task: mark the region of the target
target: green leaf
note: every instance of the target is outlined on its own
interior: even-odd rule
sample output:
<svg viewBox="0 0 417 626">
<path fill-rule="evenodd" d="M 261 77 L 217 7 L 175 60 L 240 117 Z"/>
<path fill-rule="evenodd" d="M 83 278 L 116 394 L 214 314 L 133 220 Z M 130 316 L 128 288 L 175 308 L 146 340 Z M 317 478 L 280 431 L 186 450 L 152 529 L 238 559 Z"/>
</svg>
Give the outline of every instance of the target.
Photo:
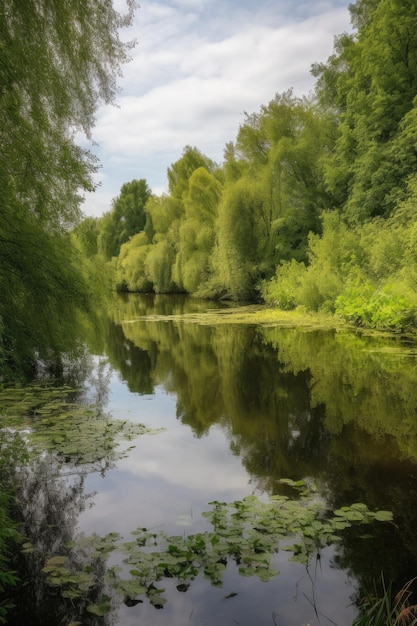
<svg viewBox="0 0 417 626">
<path fill-rule="evenodd" d="M 388 511 L 380 510 L 375 513 L 375 520 L 382 522 L 388 522 L 393 520 L 393 516 L 392 512 Z"/>
<path fill-rule="evenodd" d="M 104 597 L 101 602 L 96 604 L 92 604 L 87 607 L 87 611 L 95 615 L 100 616 L 104 616 L 108 614 L 111 610 L 111 605 L 109 601 L 109 598 L 105 597 Z"/>
</svg>

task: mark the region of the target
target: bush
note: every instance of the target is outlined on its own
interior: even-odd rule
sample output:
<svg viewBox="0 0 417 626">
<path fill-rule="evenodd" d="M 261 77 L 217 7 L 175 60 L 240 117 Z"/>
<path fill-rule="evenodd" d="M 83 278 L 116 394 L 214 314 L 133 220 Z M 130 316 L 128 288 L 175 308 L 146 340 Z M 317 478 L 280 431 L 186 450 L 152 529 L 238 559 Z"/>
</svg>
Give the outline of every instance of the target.
<svg viewBox="0 0 417 626">
<path fill-rule="evenodd" d="M 395 292 L 394 288 L 389 284 L 378 290 L 369 283 L 365 283 L 361 285 L 353 285 L 347 288 L 343 294 L 336 298 L 335 307 L 335 312 L 340 315 L 346 320 L 357 325 L 386 330 L 403 332 L 416 327 L 417 317 L 417 309 L 411 300 L 405 296 Z"/>
<path fill-rule="evenodd" d="M 261 285 L 261 294 L 266 303 L 280 308 L 284 310 L 289 310 L 295 308 L 300 302 L 300 290 L 302 287 L 306 271 L 305 263 L 299 263 L 294 260 L 283 262 L 277 269 L 274 278 L 270 281 L 263 281 Z"/>
</svg>

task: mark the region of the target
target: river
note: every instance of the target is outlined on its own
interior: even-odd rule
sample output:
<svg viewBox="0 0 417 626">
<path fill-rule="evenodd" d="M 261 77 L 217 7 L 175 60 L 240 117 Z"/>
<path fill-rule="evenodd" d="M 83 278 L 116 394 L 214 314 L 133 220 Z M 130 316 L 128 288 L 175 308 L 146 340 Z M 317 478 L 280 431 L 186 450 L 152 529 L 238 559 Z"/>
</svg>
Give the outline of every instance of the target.
<svg viewBox="0 0 417 626">
<path fill-rule="evenodd" d="M 28 478 L 22 515 L 32 544 L 44 546 L 30 554 L 26 574 L 31 591 L 18 594 L 13 624 L 50 626 L 69 625 L 68 599 L 61 601 L 55 587 L 45 583 L 44 560 L 56 554 L 63 543 L 84 536 L 118 534 L 126 541 L 132 540 L 131 531 L 140 528 L 182 541 L 191 535 L 208 533 L 211 525 L 204 514 L 219 503 L 231 503 L 252 495 L 266 503 L 269 497 L 288 493 L 289 487 L 280 479 L 304 480 L 331 511 L 356 503 L 393 512 L 394 522 L 348 528 L 339 539 L 309 555 L 308 564 L 291 560 L 293 552 L 271 550 L 269 565 L 280 573 L 260 576 L 250 568 L 242 572 L 241 561 L 228 554 L 221 560 L 221 576 L 204 574 L 204 568 L 182 579 L 167 573 L 155 585 L 162 601 L 149 600 L 149 593 L 135 602 L 110 599 L 111 611 L 105 617 L 83 611 L 71 619 L 73 624 L 133 626 L 229 626 L 299 626 L 307 624 L 350 626 L 357 613 L 359 599 L 383 576 L 399 587 L 417 574 L 417 345 L 399 338 L 370 336 L 357 332 L 233 323 L 233 319 L 216 323 L 215 317 L 203 315 L 220 305 L 179 297 L 128 295 L 119 296 L 96 328 L 87 334 L 87 348 L 66 364 L 63 378 L 82 390 L 82 396 L 115 419 L 145 425 L 151 430 L 122 444 L 120 456 L 76 468 L 44 458 Z M 106 589 L 104 571 L 119 563 L 123 572 L 136 567 L 125 563 L 118 553 L 109 551 L 101 571 Z"/>
</svg>

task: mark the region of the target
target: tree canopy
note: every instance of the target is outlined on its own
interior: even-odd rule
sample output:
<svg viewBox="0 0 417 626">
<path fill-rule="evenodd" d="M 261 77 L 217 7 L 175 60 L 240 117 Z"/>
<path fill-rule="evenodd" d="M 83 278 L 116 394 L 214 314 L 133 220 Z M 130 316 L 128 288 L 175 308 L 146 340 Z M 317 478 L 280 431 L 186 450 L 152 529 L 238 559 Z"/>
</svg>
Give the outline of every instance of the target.
<svg viewBox="0 0 417 626">
<path fill-rule="evenodd" d="M 413 0 L 357 0 L 350 8 L 353 31 L 336 36 L 333 53 L 326 62 L 311 65 L 316 87 L 311 97 L 297 98 L 291 90 L 278 94 L 257 112 L 245 114 L 235 140 L 226 144 L 223 164 L 216 165 L 196 148 L 185 147 L 182 157 L 168 168 L 168 195 L 149 200 L 144 209 L 148 216 L 143 235 L 124 244 L 122 257 L 116 262 L 118 285 L 126 289 L 165 292 L 181 290 L 196 296 L 245 300 L 262 299 L 287 309 L 301 304 L 309 309 L 335 312 L 356 323 L 401 330 L 417 323 L 416 259 L 412 251 L 417 227 L 415 214 L 417 167 L 417 6 Z"/>
<path fill-rule="evenodd" d="M 123 185 L 121 189 L 120 194 L 113 202 L 112 210 L 108 214 L 103 217 L 98 240 L 98 244 L 99 252 L 108 260 L 119 254 L 121 246 L 124 243 L 132 236 L 144 229 L 146 222 L 145 206 L 147 201 L 151 195 L 151 191 L 148 186 L 145 179 L 131 181 Z"/>
<path fill-rule="evenodd" d="M 5 0 L 0 7 L 0 127 L 2 149 L 0 156 L 0 182 L 2 210 L 0 216 L 0 287 L 2 295 L 0 302 L 1 339 L 0 356 L 4 366 L 19 357 L 18 343 L 24 340 L 27 357 L 46 346 L 53 347 L 50 338 L 52 320 L 47 302 L 54 308 L 65 295 L 79 304 L 84 301 L 87 289 L 71 260 L 71 247 L 66 242 L 66 233 L 81 217 L 81 191 L 94 189 L 92 174 L 98 169 L 95 156 L 76 141 L 82 132 L 87 140 L 91 138 L 95 112 L 100 103 L 113 103 L 117 90 L 116 81 L 123 63 L 127 61 L 130 44 L 123 43 L 119 37 L 119 28 L 130 25 L 135 7 L 133 0 L 127 0 L 126 15 L 117 13 L 109 0 L 86 0 L 82 2 L 62 2 L 58 0 L 35 0 L 28 2 Z M 27 308 L 32 312 L 36 301 L 37 321 L 31 318 Z"/>
<path fill-rule="evenodd" d="M 359 0 L 350 6 L 353 31 L 336 36 L 333 53 L 325 63 L 312 64 L 316 90 L 308 97 L 296 97 L 291 89 L 276 95 L 257 112 L 245 115 L 235 140 L 226 144 L 223 163 L 218 165 L 196 147 L 186 146 L 180 158 L 167 168 L 168 192 L 157 198 L 142 178 L 124 184 L 108 213 L 98 220 L 89 219 L 68 235 L 80 218 L 81 192 L 94 187 L 92 175 L 98 167 L 93 155 L 75 141 L 80 132 L 90 138 L 97 104 L 114 100 L 117 76 L 132 44 L 121 43 L 118 30 L 131 22 L 135 4 L 128 0 L 126 16 L 119 15 L 108 0 L 68 4 L 52 0 L 36 0 L 28 5 L 8 0 L 0 10 L 0 113 L 3 150 L 0 159 L 2 210 L 0 217 L 0 287 L 6 296 L 0 303 L 0 359 L 5 363 L 23 352 L 30 363 L 35 351 L 47 350 L 54 342 L 51 321 L 60 309 L 62 292 L 79 306 L 87 306 L 88 279 L 97 281 L 97 264 L 114 271 L 117 288 L 159 293 L 184 292 L 200 297 L 262 300 L 285 307 L 301 306 L 335 312 L 356 323 L 400 329 L 417 326 L 417 261 L 413 249 L 417 231 L 415 209 L 417 194 L 417 6 L 413 0 Z"/>
</svg>

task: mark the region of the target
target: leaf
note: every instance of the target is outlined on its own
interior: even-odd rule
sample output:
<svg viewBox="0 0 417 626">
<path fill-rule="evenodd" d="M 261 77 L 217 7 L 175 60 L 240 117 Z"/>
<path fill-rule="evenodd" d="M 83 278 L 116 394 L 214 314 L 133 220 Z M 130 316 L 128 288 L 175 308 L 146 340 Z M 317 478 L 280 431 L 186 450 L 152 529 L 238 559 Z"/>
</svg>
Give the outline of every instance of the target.
<svg viewBox="0 0 417 626">
<path fill-rule="evenodd" d="M 68 561 L 68 557 L 66 556 L 61 556 L 57 555 L 57 556 L 52 557 L 46 562 L 46 566 L 44 567 L 42 571 L 46 571 L 46 568 L 55 568 L 63 565 L 67 563 Z"/>
<path fill-rule="evenodd" d="M 62 597 L 70 599 L 74 599 L 79 597 L 82 595 L 81 592 L 75 589 L 68 589 L 61 592 Z"/>
<path fill-rule="evenodd" d="M 29 542 L 27 542 L 22 545 L 22 547 L 21 552 L 25 554 L 33 553 L 35 550 L 35 548 L 33 544 Z"/>
<path fill-rule="evenodd" d="M 353 503 L 350 508 L 353 509 L 365 512 L 369 510 L 366 504 L 362 503 Z"/>
<path fill-rule="evenodd" d="M 131 569 L 129 573 L 133 576 L 135 576 L 139 577 L 143 574 L 141 572 L 135 569 Z"/>
<path fill-rule="evenodd" d="M 268 582 L 278 574 L 278 572 L 279 571 L 266 568 L 258 568 L 257 571 L 257 575 L 259 579 L 263 582 Z"/>
<path fill-rule="evenodd" d="M 380 510 L 375 513 L 375 520 L 383 522 L 393 521 L 393 516 L 392 512 L 383 510 Z"/>
<path fill-rule="evenodd" d="M 141 584 L 140 581 L 135 578 L 130 580 L 118 580 L 115 585 L 115 589 L 119 594 L 128 596 L 131 598 L 135 598 L 138 596 L 145 595 L 147 592 L 147 587 Z"/>
<path fill-rule="evenodd" d="M 111 606 L 109 601 L 106 596 L 100 603 L 98 603 L 87 606 L 87 611 L 95 615 L 100 616 L 104 616 L 108 614 L 111 610 Z"/>
</svg>

